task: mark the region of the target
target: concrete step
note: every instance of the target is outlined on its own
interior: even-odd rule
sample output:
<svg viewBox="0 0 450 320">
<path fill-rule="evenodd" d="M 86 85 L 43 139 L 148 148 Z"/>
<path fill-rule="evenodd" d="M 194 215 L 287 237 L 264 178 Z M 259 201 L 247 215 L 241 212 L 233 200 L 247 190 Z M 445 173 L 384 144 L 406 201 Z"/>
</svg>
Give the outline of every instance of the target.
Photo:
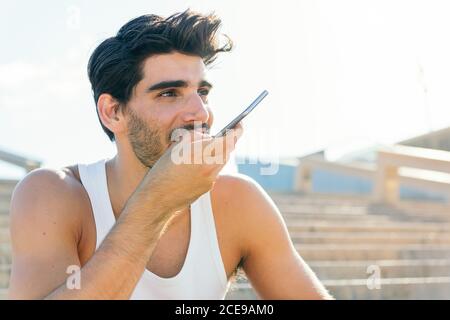
<svg viewBox="0 0 450 320">
<path fill-rule="evenodd" d="M 440 300 L 448 300 L 450 296 L 450 277 L 430 277 L 428 278 L 398 278 L 380 279 L 380 289 L 368 289 L 368 279 L 338 280 L 326 280 L 322 282 L 334 298 L 339 299 L 347 299 L 386 300 L 390 299 L 411 300 L 429 300 L 433 299 Z M 254 291 L 249 284 L 243 283 L 233 283 L 225 299 L 230 300 L 253 300 L 258 298 Z"/>
<path fill-rule="evenodd" d="M 418 214 L 414 215 L 410 214 L 406 215 L 392 214 L 391 213 L 377 214 L 368 213 L 368 214 L 337 213 L 305 212 L 295 211 L 297 212 L 284 211 L 281 209 L 280 211 L 285 220 L 294 220 L 297 218 L 303 220 L 321 220 L 340 221 L 338 220 L 348 221 L 387 222 L 407 222 L 444 223 L 450 224 L 450 214 L 430 214 L 422 215 Z"/>
<path fill-rule="evenodd" d="M 7 289 L 0 289 L 0 300 L 7 300 Z"/>
<path fill-rule="evenodd" d="M 249 284 L 237 284 L 233 283 L 230 287 L 225 297 L 225 300 L 260 300 L 256 293 L 253 289 Z M 1 299 L 1 290 L 3 289 L 0 289 L 0 301 Z"/>
<path fill-rule="evenodd" d="M 299 211 L 294 207 L 303 208 L 298 212 L 307 212 L 309 207 L 315 207 L 314 212 L 323 212 L 324 208 L 342 207 L 338 211 L 344 213 L 349 208 L 353 208 L 354 213 L 359 211 L 379 215 L 385 215 L 405 220 L 412 219 L 418 219 L 418 221 L 450 221 L 450 205 L 439 203 L 419 201 L 403 201 L 394 207 L 394 206 L 373 203 L 369 200 L 362 200 L 355 197 L 347 200 L 343 199 L 337 199 L 331 195 L 326 197 L 309 196 L 305 197 L 285 196 L 276 195 L 272 198 L 279 208 L 286 208 L 286 212 Z"/>
<path fill-rule="evenodd" d="M 275 203 L 282 203 L 305 204 L 322 204 L 326 203 L 336 205 L 344 204 L 353 205 L 368 205 L 373 202 L 371 198 L 363 196 L 341 195 L 336 195 L 330 194 L 325 195 L 317 194 L 303 195 L 296 193 L 286 193 L 268 192 L 272 199 L 274 199 Z"/>
<path fill-rule="evenodd" d="M 418 222 L 433 223 L 450 223 L 450 215 L 438 214 L 440 215 L 414 215 L 416 216 L 410 215 L 405 215 L 401 217 L 399 216 L 390 216 L 391 221 L 392 220 L 403 221 L 413 221 Z"/>
<path fill-rule="evenodd" d="M 0 193 L 0 202 L 5 202 L 9 203 L 11 199 L 12 193 L 11 194 L 7 193 Z"/>
<path fill-rule="evenodd" d="M 10 265 L 0 265 L 0 289 L 7 288 L 8 288 L 9 284 L 10 270 Z"/>
<path fill-rule="evenodd" d="M 437 277 L 450 277 L 450 259 L 436 259 L 420 260 L 389 260 L 367 261 L 316 261 L 307 263 L 321 280 L 363 279 L 368 278 L 374 274 L 375 270 L 380 272 L 381 278 L 414 278 Z"/>
<path fill-rule="evenodd" d="M 10 241 L 10 233 L 8 228 L 0 227 L 0 244 L 9 243 Z"/>
<path fill-rule="evenodd" d="M 352 244 L 327 245 L 317 244 L 298 244 L 294 246 L 305 261 L 318 261 L 331 260 L 338 261 L 361 260 L 385 260 L 408 259 L 445 259 L 450 258 L 450 245 L 396 245 L 389 244 L 379 245 L 374 245 L 366 244 L 362 245 Z"/>
<path fill-rule="evenodd" d="M 9 214 L 10 206 L 10 202 L 8 201 L 9 202 L 4 201 L 0 201 L 0 216 L 4 215 L 8 215 Z"/>
<path fill-rule="evenodd" d="M 287 223 L 298 221 L 314 221 L 318 220 L 329 221 L 360 221 L 377 223 L 378 222 L 384 222 L 391 221 L 389 216 L 384 216 L 367 215 L 341 214 L 332 214 L 310 213 L 287 213 L 281 212 L 284 219 Z"/>
<path fill-rule="evenodd" d="M 421 214 L 422 215 L 430 214 L 432 215 L 437 214 L 441 214 L 450 215 L 450 204 L 446 203 L 438 203 L 422 201 L 402 201 L 396 205 L 397 208 L 408 214 L 417 215 Z"/>
<path fill-rule="evenodd" d="M 0 194 L 10 194 L 18 182 L 18 180 L 0 179 Z"/>
<path fill-rule="evenodd" d="M 309 261 L 308 264 L 321 281 L 328 280 L 359 279 L 367 279 L 377 272 L 381 278 L 414 278 L 437 277 L 450 277 L 450 259 L 414 259 L 412 260 L 390 260 L 358 261 Z M 249 283 L 244 272 L 239 272 L 236 278 L 236 283 Z"/>
<path fill-rule="evenodd" d="M 362 299 L 378 300 L 382 299 L 386 300 L 390 299 L 419 300 L 429 300 L 433 299 L 440 300 L 448 300 L 450 296 L 450 277 L 430 277 L 426 278 L 402 278 L 380 279 L 380 289 L 369 289 L 368 284 L 371 280 L 364 279 L 342 280 L 331 280 L 323 282 L 326 287 L 332 295 L 339 299 L 355 299 L 364 300 Z"/>
<path fill-rule="evenodd" d="M 363 217 L 350 217 L 340 216 L 336 215 L 332 217 L 327 217 L 323 215 L 313 214 L 311 215 L 299 215 L 291 217 L 283 217 L 283 219 L 287 225 L 310 224 L 318 222 L 321 223 L 337 224 L 344 223 L 359 223 L 372 225 L 385 224 L 396 222 L 389 219 L 389 217 L 384 217 L 378 218 L 376 217 L 372 218 L 371 216 Z"/>
<path fill-rule="evenodd" d="M 298 244 L 350 244 L 354 243 L 363 244 L 450 244 L 450 235 L 446 233 L 430 232 L 422 232 L 411 233 L 405 232 L 401 233 L 393 232 L 354 232 L 350 233 L 342 232 L 294 232 L 290 234 L 293 243 Z"/>
<path fill-rule="evenodd" d="M 345 207 L 352 208 L 356 213 L 359 209 L 363 212 L 381 215 L 385 215 L 405 219 L 417 219 L 427 221 L 450 221 L 450 204 L 420 201 L 403 201 L 395 206 L 386 205 L 374 203 L 368 198 L 358 199 L 358 197 L 343 198 L 331 195 L 325 196 L 309 195 L 311 196 L 287 195 L 289 196 L 277 194 L 272 197 L 279 208 L 286 206 L 288 212 L 295 211 L 294 207 L 316 207 L 314 212 L 321 211 L 323 207 L 333 208 L 333 206 L 338 207 L 342 207 L 339 212 L 345 212 Z M 304 210 L 300 212 L 306 212 Z"/>
<path fill-rule="evenodd" d="M 400 222 L 380 222 L 375 224 L 371 222 L 353 222 L 355 221 L 343 222 L 316 221 L 312 222 L 293 222 L 288 224 L 287 227 L 290 233 L 297 232 L 446 232 L 450 232 L 449 224 L 445 223 L 422 223 Z"/>
<path fill-rule="evenodd" d="M 330 214 L 365 215 L 369 213 L 367 206 L 333 205 L 324 204 L 320 205 L 291 204 L 277 204 L 277 206 L 281 212 L 286 213 L 307 213 Z"/>
<path fill-rule="evenodd" d="M 11 264 L 11 245 L 8 243 L 0 243 L 0 265 Z"/>
<path fill-rule="evenodd" d="M 9 215 L 1 215 L 0 213 L 0 228 L 4 228 L 8 229 L 9 227 L 10 222 L 10 218 Z"/>
</svg>

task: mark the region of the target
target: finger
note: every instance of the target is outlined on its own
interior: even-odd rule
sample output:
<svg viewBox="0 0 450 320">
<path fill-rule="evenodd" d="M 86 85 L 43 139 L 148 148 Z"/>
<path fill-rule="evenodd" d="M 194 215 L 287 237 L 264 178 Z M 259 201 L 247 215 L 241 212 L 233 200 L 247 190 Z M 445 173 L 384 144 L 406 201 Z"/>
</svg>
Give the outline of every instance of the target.
<svg viewBox="0 0 450 320">
<path fill-rule="evenodd" d="M 232 137 L 222 138 L 216 138 L 207 145 L 204 150 L 204 157 L 208 157 L 208 163 L 214 162 L 216 164 L 223 164 L 227 162 L 230 154 L 234 149 L 234 143 Z"/>
<path fill-rule="evenodd" d="M 243 129 L 242 125 L 238 125 L 224 137 L 225 144 L 225 148 L 223 149 L 223 153 L 230 153 L 235 150 L 236 144 L 238 140 L 242 135 L 243 133 Z"/>
<path fill-rule="evenodd" d="M 234 127 L 237 137 L 239 138 L 241 137 L 244 131 L 244 127 L 243 120 L 241 120 L 235 127 L 235 129 Z"/>
<path fill-rule="evenodd" d="M 209 141 L 212 139 L 210 135 L 198 131 L 194 131 L 190 130 L 183 133 L 183 134 L 181 137 L 181 141 L 188 144 L 190 143 L 194 143 L 198 141 Z"/>
</svg>

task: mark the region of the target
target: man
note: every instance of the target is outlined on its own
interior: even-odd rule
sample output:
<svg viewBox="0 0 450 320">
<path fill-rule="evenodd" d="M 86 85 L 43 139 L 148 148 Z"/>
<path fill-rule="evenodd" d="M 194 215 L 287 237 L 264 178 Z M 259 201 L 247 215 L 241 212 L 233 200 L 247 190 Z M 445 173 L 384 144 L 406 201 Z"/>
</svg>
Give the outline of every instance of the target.
<svg viewBox="0 0 450 320">
<path fill-rule="evenodd" d="M 315 275 L 296 252 L 279 211 L 268 196 L 254 181 L 242 176 L 218 175 L 240 135 L 231 138 L 211 138 L 207 132 L 214 119 L 207 98 L 212 85 L 206 80 L 206 68 L 219 53 L 231 50 L 231 40 L 219 47 L 217 32 L 221 22 L 217 17 L 187 11 L 165 19 L 155 15 L 140 16 L 124 25 L 117 34 L 101 43 L 92 54 L 87 68 L 101 125 L 108 137 L 117 144 L 117 153 L 114 158 L 87 165 L 71 166 L 60 170 L 38 169 L 27 175 L 15 188 L 11 205 L 12 267 L 9 296 L 14 299 L 221 299 L 225 296 L 230 279 L 238 267 L 242 267 L 259 296 L 264 299 L 322 299 L 330 297 Z M 179 146 L 225 160 L 212 163 L 174 163 L 174 149 Z M 184 134 L 174 137 L 178 129 L 188 129 Z"/>
</svg>

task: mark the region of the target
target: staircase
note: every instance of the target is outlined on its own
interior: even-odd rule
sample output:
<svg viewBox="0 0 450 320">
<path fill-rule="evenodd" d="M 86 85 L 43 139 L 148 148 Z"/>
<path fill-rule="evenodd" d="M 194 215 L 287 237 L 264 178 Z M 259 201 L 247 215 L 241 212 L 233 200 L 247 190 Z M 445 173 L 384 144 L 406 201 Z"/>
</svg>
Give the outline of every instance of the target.
<svg viewBox="0 0 450 320">
<path fill-rule="evenodd" d="M 298 251 L 332 295 L 338 299 L 450 299 L 450 210 L 448 206 L 431 203 L 404 203 L 405 209 L 373 204 L 367 199 L 361 197 L 287 194 L 271 194 L 285 220 L 293 242 Z M 247 280 L 243 273 L 239 273 L 236 281 L 231 286 L 226 299 L 258 299 Z M 378 273 L 380 278 L 374 278 Z"/>
<path fill-rule="evenodd" d="M 5 180 L 0 179 L 0 299 L 6 299 L 7 295 L 7 290 L 9 281 L 11 258 L 10 254 L 11 250 L 10 246 L 9 225 L 9 206 L 12 192 L 17 182 L 16 180 Z"/>
<path fill-rule="evenodd" d="M 405 204 L 406 210 L 382 205 L 372 205 L 368 199 L 357 197 L 286 194 L 270 194 L 278 206 L 287 224 L 293 243 L 299 252 L 333 296 L 338 299 L 450 299 L 450 211 L 448 207 L 428 203 Z M 10 251 L 8 210 L 12 191 L 17 181 L 11 180 L 0 180 L 0 299 L 5 299 L 9 280 L 11 258 Z M 236 282 L 232 284 L 226 299 L 256 299 L 257 297 L 243 274 L 239 274 Z M 380 289 L 368 289 L 368 279 L 373 273 L 374 268 L 381 272 Z"/>
</svg>

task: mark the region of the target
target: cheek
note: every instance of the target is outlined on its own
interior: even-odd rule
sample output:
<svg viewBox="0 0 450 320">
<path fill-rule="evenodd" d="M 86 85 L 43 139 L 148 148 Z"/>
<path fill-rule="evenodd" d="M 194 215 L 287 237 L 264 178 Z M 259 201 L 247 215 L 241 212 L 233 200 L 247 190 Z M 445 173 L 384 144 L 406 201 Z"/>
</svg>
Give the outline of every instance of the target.
<svg viewBox="0 0 450 320">
<path fill-rule="evenodd" d="M 176 108 L 165 107 L 159 106 L 155 106 L 149 110 L 148 109 L 147 115 L 147 119 L 150 119 L 151 122 L 156 124 L 159 128 L 164 129 L 169 128 L 172 123 L 174 119 L 176 119 L 177 115 Z"/>
<path fill-rule="evenodd" d="M 175 128 L 177 123 L 178 115 L 177 113 L 170 110 L 165 110 L 163 111 L 158 113 L 153 116 L 153 120 L 160 130 L 160 132 L 162 136 L 161 138 L 166 142 L 170 141 L 170 137 L 171 131 Z"/>
</svg>

